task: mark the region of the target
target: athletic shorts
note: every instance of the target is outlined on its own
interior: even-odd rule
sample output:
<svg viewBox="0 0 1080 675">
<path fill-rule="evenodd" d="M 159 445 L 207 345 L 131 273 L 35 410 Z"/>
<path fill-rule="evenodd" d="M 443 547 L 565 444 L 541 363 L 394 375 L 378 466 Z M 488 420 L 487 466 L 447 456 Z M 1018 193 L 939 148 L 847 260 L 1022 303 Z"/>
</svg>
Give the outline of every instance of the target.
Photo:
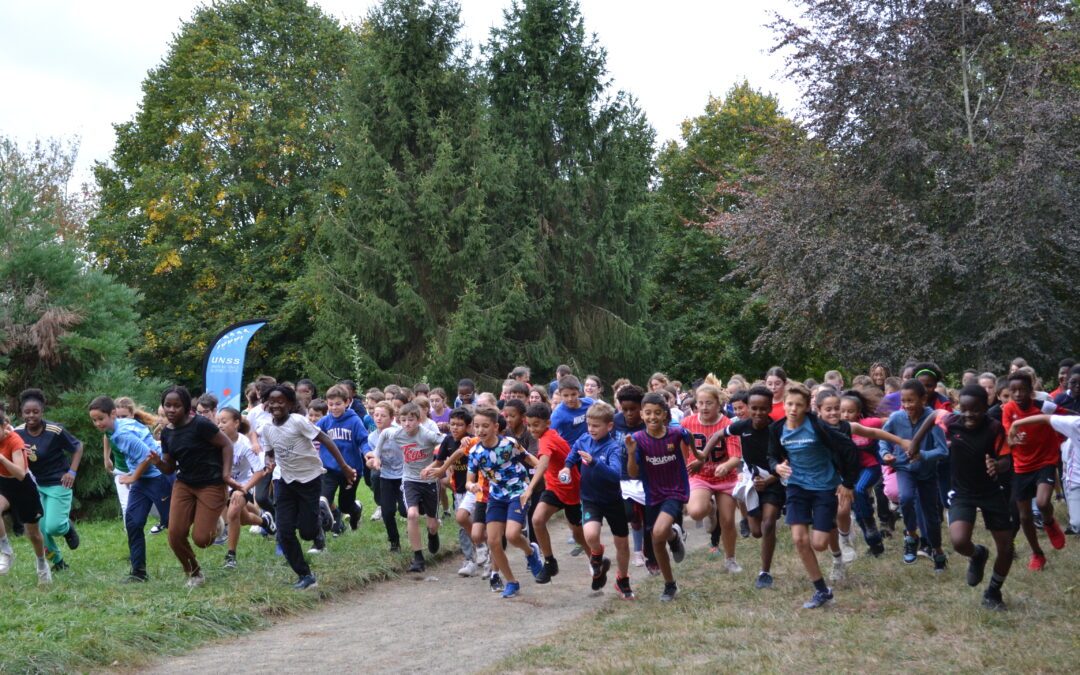
<svg viewBox="0 0 1080 675">
<path fill-rule="evenodd" d="M 563 503 L 551 490 L 544 490 L 540 496 L 539 502 L 547 504 L 564 511 L 567 521 L 573 526 L 580 526 L 582 521 L 582 512 L 580 504 L 570 505 Z"/>
<path fill-rule="evenodd" d="M 786 521 L 788 525 L 812 525 L 813 530 L 828 532 L 836 528 L 836 517 L 838 509 L 838 500 L 835 489 L 825 490 L 809 490 L 793 485 L 787 485 L 786 490 L 786 500 L 787 510 Z"/>
<path fill-rule="evenodd" d="M 737 483 L 731 481 L 721 484 L 712 483 L 702 478 L 698 475 L 691 475 L 689 478 L 689 485 L 691 490 L 708 490 L 714 493 L 722 493 L 731 495 Z"/>
<path fill-rule="evenodd" d="M 583 522 L 595 522 L 599 523 L 606 520 L 613 537 L 625 537 L 629 535 L 629 527 L 624 504 L 621 500 L 615 503 L 604 504 L 593 502 L 583 501 L 581 505 L 581 514 Z"/>
<path fill-rule="evenodd" d="M 438 496 L 436 483 L 429 483 L 403 480 L 401 489 L 406 510 L 415 506 L 419 507 L 420 515 L 424 515 L 434 518 L 438 516 Z"/>
<path fill-rule="evenodd" d="M 646 503 L 646 499 L 643 484 L 640 480 L 622 480 L 620 483 L 623 499 L 635 502 L 643 507 Z"/>
<path fill-rule="evenodd" d="M 454 492 L 454 510 L 465 510 L 471 514 L 473 513 L 477 502 L 475 493 L 470 492 L 458 493 Z"/>
<path fill-rule="evenodd" d="M 682 513 L 685 502 L 673 499 L 668 499 L 653 505 L 646 505 L 645 510 L 645 525 L 646 529 L 651 529 L 661 513 L 666 513 L 672 517 L 675 522 L 681 522 Z"/>
<path fill-rule="evenodd" d="M 759 506 L 747 512 L 748 517 L 760 518 L 762 514 L 762 504 L 771 504 L 775 506 L 779 509 L 782 509 L 786 501 L 786 495 L 785 488 L 777 482 L 767 486 L 763 491 L 757 491 Z"/>
<path fill-rule="evenodd" d="M 43 517 L 43 509 L 37 487 L 32 478 L 28 475 L 19 481 L 11 477 L 0 477 L 0 493 L 9 503 L 13 512 L 17 515 L 20 521 L 25 524 L 35 524 Z"/>
<path fill-rule="evenodd" d="M 1037 486 L 1044 483 L 1053 486 L 1056 481 L 1056 466 L 1047 466 L 1030 473 L 1014 473 L 1012 484 L 1012 500 L 1017 501 L 1029 501 L 1036 498 Z"/>
<path fill-rule="evenodd" d="M 486 518 L 488 502 L 475 501 L 475 504 L 472 513 L 472 520 L 473 524 L 486 524 Z"/>
<path fill-rule="evenodd" d="M 965 522 L 974 524 L 976 520 L 976 509 L 981 510 L 986 528 L 991 531 L 1011 531 L 1015 525 L 1012 518 L 1010 505 L 1004 492 L 999 494 L 981 497 L 975 497 L 959 494 L 954 494 L 949 508 L 949 522 Z"/>
<path fill-rule="evenodd" d="M 247 503 L 254 503 L 254 497 L 251 491 L 242 492 Z M 230 502 L 234 493 L 240 493 L 241 491 L 234 488 L 229 488 L 229 493 L 228 497 Z"/>
<path fill-rule="evenodd" d="M 490 498 L 488 502 L 485 522 L 490 523 L 505 523 L 511 521 L 524 525 L 526 521 L 526 513 L 522 507 L 520 499 L 515 497 L 508 500 L 503 500 Z"/>
</svg>

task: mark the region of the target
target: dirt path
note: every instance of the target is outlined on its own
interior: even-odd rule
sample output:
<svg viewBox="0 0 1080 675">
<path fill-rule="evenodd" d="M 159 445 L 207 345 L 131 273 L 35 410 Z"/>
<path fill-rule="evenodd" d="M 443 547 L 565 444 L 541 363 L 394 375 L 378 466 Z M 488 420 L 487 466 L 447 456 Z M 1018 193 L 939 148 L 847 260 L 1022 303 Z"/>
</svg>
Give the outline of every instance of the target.
<svg viewBox="0 0 1080 675">
<path fill-rule="evenodd" d="M 396 672 L 473 672 L 499 661 L 521 645 L 550 634 L 615 599 L 613 591 L 614 569 L 605 593 L 595 594 L 590 591 L 586 556 L 570 557 L 565 521 L 560 520 L 552 526 L 552 540 L 560 565 L 560 574 L 546 587 L 533 582 L 519 551 L 510 552 L 510 562 L 522 585 L 521 595 L 508 601 L 491 592 L 484 579 L 457 577 L 461 556 L 453 555 L 421 576 L 413 576 L 375 585 L 330 602 L 310 614 L 285 619 L 267 629 L 228 642 L 209 645 L 183 656 L 171 657 L 144 672 L 171 674 L 179 672 L 218 673 L 255 672 Z M 705 545 L 708 537 L 689 520 L 688 550 Z M 636 590 L 645 576 L 644 568 L 630 567 Z M 499 639 L 488 639 L 484 626 L 496 629 Z M 431 645 L 445 645 L 451 652 Z"/>
</svg>

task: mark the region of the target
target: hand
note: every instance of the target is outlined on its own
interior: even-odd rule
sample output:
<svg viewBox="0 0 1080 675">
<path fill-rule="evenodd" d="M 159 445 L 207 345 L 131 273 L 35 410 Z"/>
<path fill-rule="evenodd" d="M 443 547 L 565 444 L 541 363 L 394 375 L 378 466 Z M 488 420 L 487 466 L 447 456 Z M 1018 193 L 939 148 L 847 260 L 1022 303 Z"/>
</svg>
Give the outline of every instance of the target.
<svg viewBox="0 0 1080 675">
<path fill-rule="evenodd" d="M 433 478 L 437 475 L 437 471 L 433 465 L 429 465 L 420 471 L 420 477 L 423 479 L 429 479 Z"/>
<path fill-rule="evenodd" d="M 624 437 L 624 442 L 627 449 L 630 453 L 634 453 L 636 450 L 636 441 L 630 433 Z"/>
<path fill-rule="evenodd" d="M 113 461 L 112 463 L 111 459 L 106 458 L 104 462 L 104 466 L 107 472 L 111 474 L 114 469 Z"/>
<path fill-rule="evenodd" d="M 704 464 L 705 463 L 701 460 L 696 459 L 687 465 L 687 469 L 688 473 L 694 474 L 698 473 Z"/>
<path fill-rule="evenodd" d="M 531 497 L 531 491 L 527 488 L 520 496 L 520 502 L 523 509 L 526 509 L 528 502 Z"/>
<path fill-rule="evenodd" d="M 725 464 L 719 464 L 714 471 L 714 476 L 718 478 L 722 478 L 728 475 L 732 469 L 732 467 Z"/>
<path fill-rule="evenodd" d="M 123 485 L 132 485 L 135 481 L 133 474 L 123 474 L 118 477 L 118 482 Z"/>
<path fill-rule="evenodd" d="M 889 466 L 892 466 L 896 460 L 895 456 L 891 453 L 886 453 L 882 458 L 883 463 Z"/>
<path fill-rule="evenodd" d="M 760 492 L 766 489 L 769 484 L 767 478 L 763 478 L 759 476 L 753 479 L 753 484 L 756 491 Z"/>
<path fill-rule="evenodd" d="M 914 461 L 919 455 L 919 447 L 912 447 L 909 442 L 908 448 L 905 448 L 905 453 L 909 461 Z"/>
<path fill-rule="evenodd" d="M 474 482 L 466 482 L 466 491 L 478 494 L 481 492 L 479 484 Z"/>
<path fill-rule="evenodd" d="M 61 485 L 68 489 L 72 489 L 73 485 L 75 481 L 75 476 L 69 472 L 65 472 L 61 478 Z"/>
<path fill-rule="evenodd" d="M 372 457 L 369 461 L 369 466 L 372 470 L 377 471 L 381 471 L 381 460 L 376 457 Z"/>
<path fill-rule="evenodd" d="M 786 460 L 776 466 L 776 472 L 781 478 L 785 479 L 789 478 L 792 474 L 792 470 L 788 461 Z"/>
<path fill-rule="evenodd" d="M 1022 445 L 1026 444 L 1027 438 L 1027 434 L 1014 426 L 1010 428 L 1008 440 L 1010 445 Z"/>
<path fill-rule="evenodd" d="M 987 475 L 990 477 L 996 477 L 998 469 L 997 468 L 997 462 L 990 455 L 986 455 L 985 460 Z"/>
<path fill-rule="evenodd" d="M 356 482 L 357 478 L 357 471 L 350 466 L 344 464 L 341 468 L 343 474 L 346 480 L 347 487 L 351 488 Z"/>
<path fill-rule="evenodd" d="M 565 467 L 559 472 L 559 478 L 561 482 L 565 481 L 566 483 L 570 483 L 570 469 Z"/>
<path fill-rule="evenodd" d="M 157 451 L 151 450 L 148 454 L 148 458 L 151 464 L 159 466 L 161 462 L 161 456 Z"/>
<path fill-rule="evenodd" d="M 579 455 L 581 458 L 583 463 L 587 465 L 592 463 L 593 459 L 592 455 L 590 453 L 583 451 L 579 451 Z"/>
<path fill-rule="evenodd" d="M 911 439 L 900 439 L 899 445 L 904 451 L 910 455 L 911 445 Z"/>
<path fill-rule="evenodd" d="M 837 495 L 839 503 L 839 507 L 842 509 L 849 507 L 853 500 L 853 490 L 842 485 L 837 488 L 836 496 Z"/>
</svg>

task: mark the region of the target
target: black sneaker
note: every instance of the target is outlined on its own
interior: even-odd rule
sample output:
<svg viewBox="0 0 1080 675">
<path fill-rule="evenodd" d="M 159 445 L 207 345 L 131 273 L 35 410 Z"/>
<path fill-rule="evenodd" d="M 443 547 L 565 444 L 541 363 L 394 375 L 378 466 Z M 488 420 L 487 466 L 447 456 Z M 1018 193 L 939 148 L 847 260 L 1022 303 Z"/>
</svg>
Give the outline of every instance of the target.
<svg viewBox="0 0 1080 675">
<path fill-rule="evenodd" d="M 611 566 L 611 562 L 609 558 L 605 557 L 601 560 L 598 571 L 598 575 L 595 571 L 591 584 L 592 591 L 599 591 L 606 585 L 608 572 Z"/>
<path fill-rule="evenodd" d="M 505 587 L 503 582 L 500 576 L 497 572 L 493 572 L 489 579 L 489 586 L 491 591 L 494 592 L 501 593 Z"/>
<path fill-rule="evenodd" d="M 1006 611 L 1007 609 L 1002 597 L 1000 590 L 988 589 L 983 593 L 982 606 L 993 611 Z"/>
<path fill-rule="evenodd" d="M 363 511 L 363 504 L 358 501 L 356 502 L 357 510 L 355 514 L 349 516 L 349 523 L 351 531 L 356 531 L 362 521 Z"/>
<path fill-rule="evenodd" d="M 74 551 L 80 546 L 80 538 L 73 521 L 69 520 L 69 530 L 63 535 L 66 543 L 69 549 Z"/>
<path fill-rule="evenodd" d="M 52 564 L 51 570 L 54 572 L 64 571 L 69 569 L 69 565 L 62 559 Z"/>
<path fill-rule="evenodd" d="M 762 571 L 759 574 L 755 582 L 755 588 L 760 590 L 773 588 L 774 580 L 770 573 Z"/>
<path fill-rule="evenodd" d="M 553 558 L 553 559 L 549 561 L 545 560 L 545 567 L 547 567 L 550 577 L 556 577 L 559 573 L 559 566 L 557 560 Z"/>
<path fill-rule="evenodd" d="M 148 576 L 145 570 L 132 570 L 128 576 L 124 579 L 123 583 L 127 584 L 138 583 L 144 583 L 149 581 Z"/>
<path fill-rule="evenodd" d="M 396 553 L 400 553 L 400 544 L 398 543 L 390 543 L 389 548 L 390 553 L 394 554 Z"/>
<path fill-rule="evenodd" d="M 440 541 L 438 532 L 433 533 L 429 532 L 427 539 L 428 549 L 431 554 L 436 554 L 440 549 Z"/>
<path fill-rule="evenodd" d="M 330 530 L 331 533 L 334 538 L 340 537 L 341 534 L 343 534 L 345 530 L 344 523 L 340 521 L 335 521 L 333 525 Z"/>
<path fill-rule="evenodd" d="M 629 577 L 622 577 L 616 579 L 615 585 L 620 598 L 626 600 L 634 600 L 636 597 L 630 586 L 630 581 Z"/>
<path fill-rule="evenodd" d="M 906 564 L 913 564 L 916 562 L 917 558 L 918 545 L 917 540 L 910 536 L 905 536 L 904 541 L 904 545 L 903 562 Z"/>
<path fill-rule="evenodd" d="M 742 538 L 748 538 L 751 533 L 749 525 L 747 519 L 741 519 L 739 527 L 740 529 L 740 534 Z"/>
<path fill-rule="evenodd" d="M 824 591 L 816 590 L 810 599 L 802 605 L 804 609 L 815 609 L 829 604 L 834 598 L 831 588 Z"/>
<path fill-rule="evenodd" d="M 320 519 L 323 531 L 331 531 L 335 523 L 332 509 L 327 498 L 325 497 L 320 497 L 319 506 Z"/>
<path fill-rule="evenodd" d="M 553 566 L 551 563 L 545 560 L 543 567 L 539 574 L 535 575 L 534 580 L 535 578 L 536 583 L 542 584 L 546 584 L 550 582 L 553 575 L 551 570 Z"/>
<path fill-rule="evenodd" d="M 155 535 L 160 533 L 168 529 L 160 523 L 158 523 L 151 527 L 149 531 L 150 535 Z"/>
<path fill-rule="evenodd" d="M 293 589 L 301 591 L 316 589 L 318 585 L 316 578 L 312 573 L 299 578 L 297 582 L 293 585 Z"/>
<path fill-rule="evenodd" d="M 977 544 L 975 552 L 970 558 L 966 576 L 966 581 L 969 586 L 974 587 L 979 585 L 984 577 L 984 572 L 989 556 L 989 550 L 984 546 Z"/>
<path fill-rule="evenodd" d="M 867 554 L 873 557 L 879 557 L 885 553 L 885 547 L 881 539 L 871 540 L 868 547 Z"/>
<path fill-rule="evenodd" d="M 276 523 L 273 514 L 267 511 L 262 513 L 262 526 L 268 535 L 276 535 Z"/>
<path fill-rule="evenodd" d="M 943 553 L 933 555 L 934 569 L 934 573 L 942 573 L 946 571 L 948 559 L 945 553 Z"/>
<path fill-rule="evenodd" d="M 662 593 L 660 597 L 660 602 L 668 602 L 673 601 L 676 597 L 678 590 L 677 584 L 674 582 L 666 582 Z"/>
<path fill-rule="evenodd" d="M 668 543 L 674 562 L 679 563 L 685 558 L 685 549 L 683 540 L 685 535 L 683 529 L 677 524 L 672 524 L 672 531 L 675 536 Z"/>
<path fill-rule="evenodd" d="M 236 554 L 232 552 L 228 552 L 225 557 L 224 568 L 228 570 L 235 570 L 237 567 L 237 561 Z"/>
<path fill-rule="evenodd" d="M 423 559 L 418 558 L 414 558 L 411 563 L 407 571 L 409 573 L 421 573 L 425 571 L 425 563 Z"/>
</svg>

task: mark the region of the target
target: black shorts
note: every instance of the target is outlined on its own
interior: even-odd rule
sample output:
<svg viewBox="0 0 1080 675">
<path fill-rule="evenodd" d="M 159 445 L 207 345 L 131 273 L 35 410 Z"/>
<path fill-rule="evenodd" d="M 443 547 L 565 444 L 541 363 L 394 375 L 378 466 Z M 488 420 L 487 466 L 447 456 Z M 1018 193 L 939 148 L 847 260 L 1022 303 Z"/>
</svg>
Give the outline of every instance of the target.
<svg viewBox="0 0 1080 675">
<path fill-rule="evenodd" d="M 662 513 L 666 513 L 671 516 L 674 522 L 678 523 L 682 523 L 682 513 L 685 502 L 674 499 L 668 499 L 655 504 L 650 504 L 645 506 L 645 520 L 644 524 L 647 531 L 652 529 L 658 517 Z"/>
<path fill-rule="evenodd" d="M 9 477 L 0 477 L 0 493 L 9 503 L 13 512 L 17 515 L 19 520 L 25 524 L 35 524 L 43 517 L 43 509 L 36 485 L 28 474 L 24 479 L 19 480 Z"/>
<path fill-rule="evenodd" d="M 759 506 L 747 512 L 748 517 L 760 518 L 762 514 L 762 505 L 769 504 L 776 506 L 778 510 L 782 509 L 786 501 L 786 492 L 784 486 L 777 482 L 768 486 L 763 490 L 757 493 L 758 496 Z"/>
<path fill-rule="evenodd" d="M 976 509 L 981 510 L 986 528 L 991 531 L 1011 531 L 1014 527 L 1010 504 L 1004 491 L 998 494 L 978 497 L 959 494 L 954 494 L 949 509 L 949 522 L 966 522 L 974 524 L 976 520 Z"/>
<path fill-rule="evenodd" d="M 1012 500 L 1017 501 L 1029 501 L 1036 498 L 1037 486 L 1044 483 L 1053 486 L 1056 482 L 1056 466 L 1047 466 L 1033 472 L 1027 473 L 1014 473 L 1012 484 Z"/>
<path fill-rule="evenodd" d="M 438 517 L 438 496 L 436 483 L 428 483 L 403 480 L 401 488 L 406 510 L 415 506 L 419 507 L 420 514 L 434 518 Z"/>
<path fill-rule="evenodd" d="M 487 502 L 483 502 L 477 501 L 472 512 L 472 524 L 486 524 Z"/>
<path fill-rule="evenodd" d="M 580 504 L 574 505 L 568 505 L 564 503 L 550 490 L 544 490 L 540 496 L 540 502 L 553 506 L 564 511 L 567 521 L 573 526 L 580 526 L 582 521 L 582 512 Z"/>
<path fill-rule="evenodd" d="M 581 513 L 583 522 L 600 522 L 606 520 L 613 537 L 625 537 L 629 535 L 629 527 L 625 508 L 621 499 L 616 502 L 604 504 L 593 502 L 583 501 L 581 505 Z"/>
<path fill-rule="evenodd" d="M 836 517 L 838 509 L 838 500 L 835 489 L 825 490 L 809 490 L 793 485 L 787 485 L 786 490 L 786 498 L 787 510 L 786 521 L 788 525 L 811 525 L 813 530 L 825 532 L 829 532 L 836 527 Z"/>
</svg>

